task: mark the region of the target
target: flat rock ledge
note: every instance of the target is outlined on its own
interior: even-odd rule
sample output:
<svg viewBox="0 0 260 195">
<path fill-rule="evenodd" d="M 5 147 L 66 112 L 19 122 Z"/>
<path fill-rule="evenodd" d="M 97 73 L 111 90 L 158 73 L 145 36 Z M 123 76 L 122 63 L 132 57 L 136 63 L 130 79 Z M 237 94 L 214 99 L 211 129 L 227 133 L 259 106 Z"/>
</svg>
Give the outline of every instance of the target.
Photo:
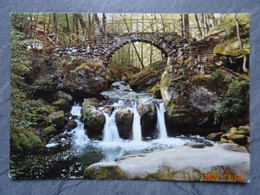
<svg viewBox="0 0 260 195">
<path fill-rule="evenodd" d="M 184 146 L 163 150 L 156 150 L 150 153 L 135 155 L 127 155 L 110 162 L 101 162 L 93 164 L 86 168 L 84 174 L 84 178 L 91 179 L 134 179 L 157 180 L 179 180 L 221 182 L 239 182 L 248 183 L 250 180 L 250 155 L 245 148 L 236 144 L 227 143 L 225 144 L 217 144 L 212 147 L 196 148 L 189 146 Z M 211 174 L 212 177 L 206 178 L 205 174 Z M 219 175 L 213 179 L 213 174 Z"/>
</svg>

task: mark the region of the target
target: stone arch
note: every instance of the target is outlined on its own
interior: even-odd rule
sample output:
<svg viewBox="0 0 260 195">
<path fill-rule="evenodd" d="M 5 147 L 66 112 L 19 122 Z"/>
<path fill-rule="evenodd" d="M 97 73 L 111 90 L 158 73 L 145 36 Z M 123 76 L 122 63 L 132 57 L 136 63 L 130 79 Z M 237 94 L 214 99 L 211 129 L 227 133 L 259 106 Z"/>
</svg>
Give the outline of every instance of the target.
<svg viewBox="0 0 260 195">
<path fill-rule="evenodd" d="M 101 58 L 106 66 L 107 65 L 109 64 L 113 54 L 119 49 L 125 45 L 134 42 L 142 42 L 147 43 L 155 47 L 164 53 L 167 57 L 172 55 L 175 44 L 174 42 L 165 40 L 163 36 L 156 35 L 151 33 L 134 33 L 132 34 L 127 34 L 119 36 L 110 37 L 111 41 L 106 44 L 103 43 L 103 50 L 104 51 L 100 52 L 104 54 L 101 56 Z"/>
</svg>

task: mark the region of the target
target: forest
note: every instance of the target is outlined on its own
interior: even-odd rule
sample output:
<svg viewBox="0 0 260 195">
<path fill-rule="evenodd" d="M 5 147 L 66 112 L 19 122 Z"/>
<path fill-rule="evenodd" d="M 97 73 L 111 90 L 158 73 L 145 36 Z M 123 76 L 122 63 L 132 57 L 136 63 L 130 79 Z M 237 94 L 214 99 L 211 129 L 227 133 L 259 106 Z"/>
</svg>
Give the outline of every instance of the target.
<svg viewBox="0 0 260 195">
<path fill-rule="evenodd" d="M 138 14 L 126 13 L 119 14 L 109 13 L 13 13 L 9 16 L 11 21 L 10 34 L 11 63 L 10 144 L 10 177 L 14 179 L 72 179 L 76 178 L 95 179 L 117 179 L 182 180 L 205 181 L 204 174 L 220 174 L 219 181 L 227 181 L 224 174 L 232 174 L 230 182 L 246 182 L 250 181 L 249 160 L 250 149 L 249 106 L 249 39 L 250 19 L 248 14 L 216 14 L 212 13 L 178 14 L 142 13 Z M 215 162 L 201 164 L 200 159 L 215 159 Z M 157 160 L 160 156 L 164 157 L 162 162 Z"/>
</svg>

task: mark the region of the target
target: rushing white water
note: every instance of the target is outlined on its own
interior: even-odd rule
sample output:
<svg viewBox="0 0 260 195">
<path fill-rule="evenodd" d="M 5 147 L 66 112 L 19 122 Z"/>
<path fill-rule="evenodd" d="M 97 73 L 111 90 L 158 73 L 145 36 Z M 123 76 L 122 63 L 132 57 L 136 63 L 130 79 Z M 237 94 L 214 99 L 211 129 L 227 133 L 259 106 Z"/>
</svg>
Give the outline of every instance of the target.
<svg viewBox="0 0 260 195">
<path fill-rule="evenodd" d="M 167 132 L 165 123 L 165 119 L 164 114 L 166 110 L 165 109 L 164 104 L 165 103 L 161 102 L 160 101 L 159 106 L 156 104 L 155 104 L 157 111 L 157 128 L 159 132 L 159 138 L 162 139 L 167 138 Z"/>
<path fill-rule="evenodd" d="M 83 146 L 90 141 L 87 135 L 85 134 L 84 123 L 83 124 L 80 120 L 81 112 L 81 106 L 78 105 L 80 104 L 77 104 L 73 106 L 70 112 L 73 115 L 78 117 L 75 120 L 77 124 L 77 127 L 71 131 L 74 133 L 72 139 L 73 144 L 79 146 Z"/>
<path fill-rule="evenodd" d="M 106 120 L 105 125 L 103 131 L 103 141 L 105 142 L 109 142 L 116 141 L 120 140 L 120 135 L 119 137 L 118 129 L 116 123 L 115 115 L 117 111 L 117 109 L 112 112 L 111 116 L 105 112 L 102 113 L 105 115 Z"/>
<path fill-rule="evenodd" d="M 131 109 L 134 114 L 133 124 L 132 127 L 133 137 L 133 141 L 140 141 L 138 142 L 142 141 L 141 125 L 140 115 L 139 114 L 137 108 L 137 101 L 135 101 L 132 108 Z"/>
</svg>

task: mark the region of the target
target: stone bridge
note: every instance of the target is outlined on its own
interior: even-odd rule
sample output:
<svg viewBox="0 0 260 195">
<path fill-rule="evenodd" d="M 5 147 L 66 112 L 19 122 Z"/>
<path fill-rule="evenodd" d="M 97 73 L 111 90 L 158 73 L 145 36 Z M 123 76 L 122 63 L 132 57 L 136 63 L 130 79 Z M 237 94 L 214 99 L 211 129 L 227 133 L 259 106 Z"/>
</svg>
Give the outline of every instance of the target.
<svg viewBox="0 0 260 195">
<path fill-rule="evenodd" d="M 105 65 L 109 64 L 112 56 L 118 49 L 129 43 L 134 42 L 141 42 L 148 43 L 154 46 L 160 50 L 168 57 L 172 57 L 175 56 L 179 44 L 185 43 L 184 39 L 183 39 L 174 33 L 129 33 L 127 34 L 107 34 L 104 36 L 99 36 L 94 39 L 93 44 L 86 47 L 82 47 L 77 49 L 73 47 L 61 48 L 56 48 L 55 51 L 56 55 L 61 56 L 67 55 L 74 56 L 78 56 L 90 59 L 101 60 L 103 61 Z"/>
</svg>

